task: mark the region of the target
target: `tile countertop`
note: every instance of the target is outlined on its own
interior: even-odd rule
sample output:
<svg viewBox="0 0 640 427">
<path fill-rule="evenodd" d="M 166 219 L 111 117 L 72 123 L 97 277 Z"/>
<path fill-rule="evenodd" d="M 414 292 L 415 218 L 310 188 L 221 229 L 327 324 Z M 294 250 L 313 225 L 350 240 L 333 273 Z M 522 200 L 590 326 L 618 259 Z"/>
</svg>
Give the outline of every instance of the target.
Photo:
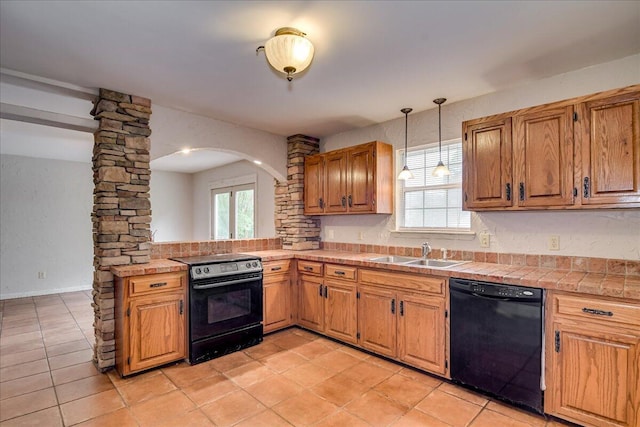
<svg viewBox="0 0 640 427">
<path fill-rule="evenodd" d="M 366 259 L 384 255 L 373 253 L 355 253 L 321 250 L 299 251 L 277 250 L 244 252 L 259 256 L 265 261 L 293 258 L 311 261 L 346 264 L 361 267 L 383 268 L 400 272 L 420 273 L 438 276 L 451 277 L 541 288 L 552 290 L 559 290 L 584 294 L 623 298 L 640 301 L 640 276 L 604 274 L 536 267 L 477 262 L 470 261 L 462 264 L 444 269 L 373 262 Z"/>
<path fill-rule="evenodd" d="M 323 250 L 293 251 L 287 250 L 268 250 L 264 251 L 243 251 L 243 252 L 261 257 L 264 262 L 285 259 L 297 259 L 327 263 L 338 263 L 361 267 L 382 268 L 400 272 L 430 274 L 434 276 L 451 277 L 541 288 L 552 290 L 559 290 L 584 294 L 623 298 L 640 301 L 640 276 L 604 274 L 536 267 L 477 262 L 472 261 L 445 269 L 392 264 L 368 261 L 369 258 L 384 256 L 376 253 L 357 253 Z M 155 259 L 147 264 L 111 267 L 111 271 L 119 277 L 180 271 L 187 271 L 187 265 L 166 259 Z"/>
<path fill-rule="evenodd" d="M 126 277 L 162 273 L 185 271 L 188 271 L 188 266 L 182 263 L 166 259 L 154 259 L 149 262 L 150 263 L 121 266 L 112 266 L 110 270 L 114 275 L 122 278 Z"/>
</svg>

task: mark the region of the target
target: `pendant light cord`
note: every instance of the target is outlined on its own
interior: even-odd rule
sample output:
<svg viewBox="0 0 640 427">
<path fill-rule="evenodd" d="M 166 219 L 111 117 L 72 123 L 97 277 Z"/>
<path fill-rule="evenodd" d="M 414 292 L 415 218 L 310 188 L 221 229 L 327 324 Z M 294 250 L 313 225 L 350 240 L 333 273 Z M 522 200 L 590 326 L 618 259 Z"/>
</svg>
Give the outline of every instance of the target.
<svg viewBox="0 0 640 427">
<path fill-rule="evenodd" d="M 442 162 L 442 158 L 441 141 L 441 104 L 442 103 L 438 104 L 439 112 L 439 161 Z"/>
</svg>

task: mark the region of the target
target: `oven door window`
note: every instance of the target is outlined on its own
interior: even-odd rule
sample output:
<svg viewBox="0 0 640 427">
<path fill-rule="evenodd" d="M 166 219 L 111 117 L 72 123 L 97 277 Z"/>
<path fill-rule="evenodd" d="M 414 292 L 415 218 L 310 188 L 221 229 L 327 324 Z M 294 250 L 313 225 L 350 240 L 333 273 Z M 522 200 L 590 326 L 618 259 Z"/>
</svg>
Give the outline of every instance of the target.
<svg viewBox="0 0 640 427">
<path fill-rule="evenodd" d="M 260 280 L 239 285 L 219 286 L 207 289 L 196 290 L 192 289 L 190 305 L 191 313 L 191 340 L 193 341 L 218 335 L 262 322 L 262 288 Z"/>
<path fill-rule="evenodd" d="M 250 289 L 243 289 L 223 293 L 218 295 L 210 295 L 208 298 L 208 307 L 207 312 L 209 325 L 249 315 L 251 314 L 251 293 Z"/>
</svg>

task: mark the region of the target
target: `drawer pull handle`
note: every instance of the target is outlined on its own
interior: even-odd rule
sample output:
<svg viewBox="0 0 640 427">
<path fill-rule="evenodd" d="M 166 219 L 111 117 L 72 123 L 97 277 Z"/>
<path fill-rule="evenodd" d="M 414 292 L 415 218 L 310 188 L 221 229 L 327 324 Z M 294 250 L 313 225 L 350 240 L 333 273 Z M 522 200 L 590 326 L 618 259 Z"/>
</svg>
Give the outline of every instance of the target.
<svg viewBox="0 0 640 427">
<path fill-rule="evenodd" d="M 581 310 L 585 313 L 596 315 L 607 316 L 611 317 L 614 313 L 610 311 L 606 311 L 597 309 L 586 308 L 586 307 Z"/>
<path fill-rule="evenodd" d="M 273 267 L 272 266 L 271 271 L 278 271 L 282 269 L 282 267 L 280 266 L 275 266 L 277 267 Z"/>
<path fill-rule="evenodd" d="M 167 282 L 161 282 L 157 283 L 154 283 L 149 285 L 150 288 L 157 288 L 162 287 L 167 285 Z"/>
<path fill-rule="evenodd" d="M 345 276 L 345 273 L 346 272 L 337 270 L 333 273 L 336 275 Z"/>
<path fill-rule="evenodd" d="M 313 271 L 313 267 L 309 266 L 305 266 L 303 267 L 305 271 Z"/>
</svg>

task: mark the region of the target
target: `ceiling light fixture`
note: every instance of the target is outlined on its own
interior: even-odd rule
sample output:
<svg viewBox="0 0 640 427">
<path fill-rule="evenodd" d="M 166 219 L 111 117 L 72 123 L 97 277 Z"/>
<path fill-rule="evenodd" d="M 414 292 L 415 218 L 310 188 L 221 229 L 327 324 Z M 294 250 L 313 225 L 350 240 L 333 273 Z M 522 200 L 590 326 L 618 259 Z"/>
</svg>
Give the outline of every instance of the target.
<svg viewBox="0 0 640 427">
<path fill-rule="evenodd" d="M 404 108 L 400 110 L 405 116 L 405 133 L 404 156 L 404 165 L 402 170 L 398 176 L 398 180 L 405 180 L 412 179 L 413 175 L 409 169 L 407 165 L 407 144 L 408 122 L 408 115 L 412 110 L 412 108 Z"/>
<path fill-rule="evenodd" d="M 186 155 L 187 154 L 188 154 L 194 150 L 191 148 L 185 148 L 180 151 L 181 153 Z"/>
<path fill-rule="evenodd" d="M 442 161 L 441 132 L 441 104 L 445 103 L 447 98 L 438 98 L 432 101 L 438 105 L 439 123 L 439 161 L 437 165 L 432 172 L 432 176 L 442 177 L 450 174 L 450 170 L 444 164 Z"/>
<path fill-rule="evenodd" d="M 306 69 L 310 64 L 313 58 L 314 52 L 313 44 L 306 38 L 306 34 L 294 28 L 288 27 L 284 27 L 279 29 L 275 32 L 275 36 L 268 40 L 264 46 L 259 46 L 256 50 L 256 55 L 262 48 L 270 65 L 276 70 L 285 74 L 288 81 L 292 81 L 294 74 L 298 74 Z"/>
</svg>

